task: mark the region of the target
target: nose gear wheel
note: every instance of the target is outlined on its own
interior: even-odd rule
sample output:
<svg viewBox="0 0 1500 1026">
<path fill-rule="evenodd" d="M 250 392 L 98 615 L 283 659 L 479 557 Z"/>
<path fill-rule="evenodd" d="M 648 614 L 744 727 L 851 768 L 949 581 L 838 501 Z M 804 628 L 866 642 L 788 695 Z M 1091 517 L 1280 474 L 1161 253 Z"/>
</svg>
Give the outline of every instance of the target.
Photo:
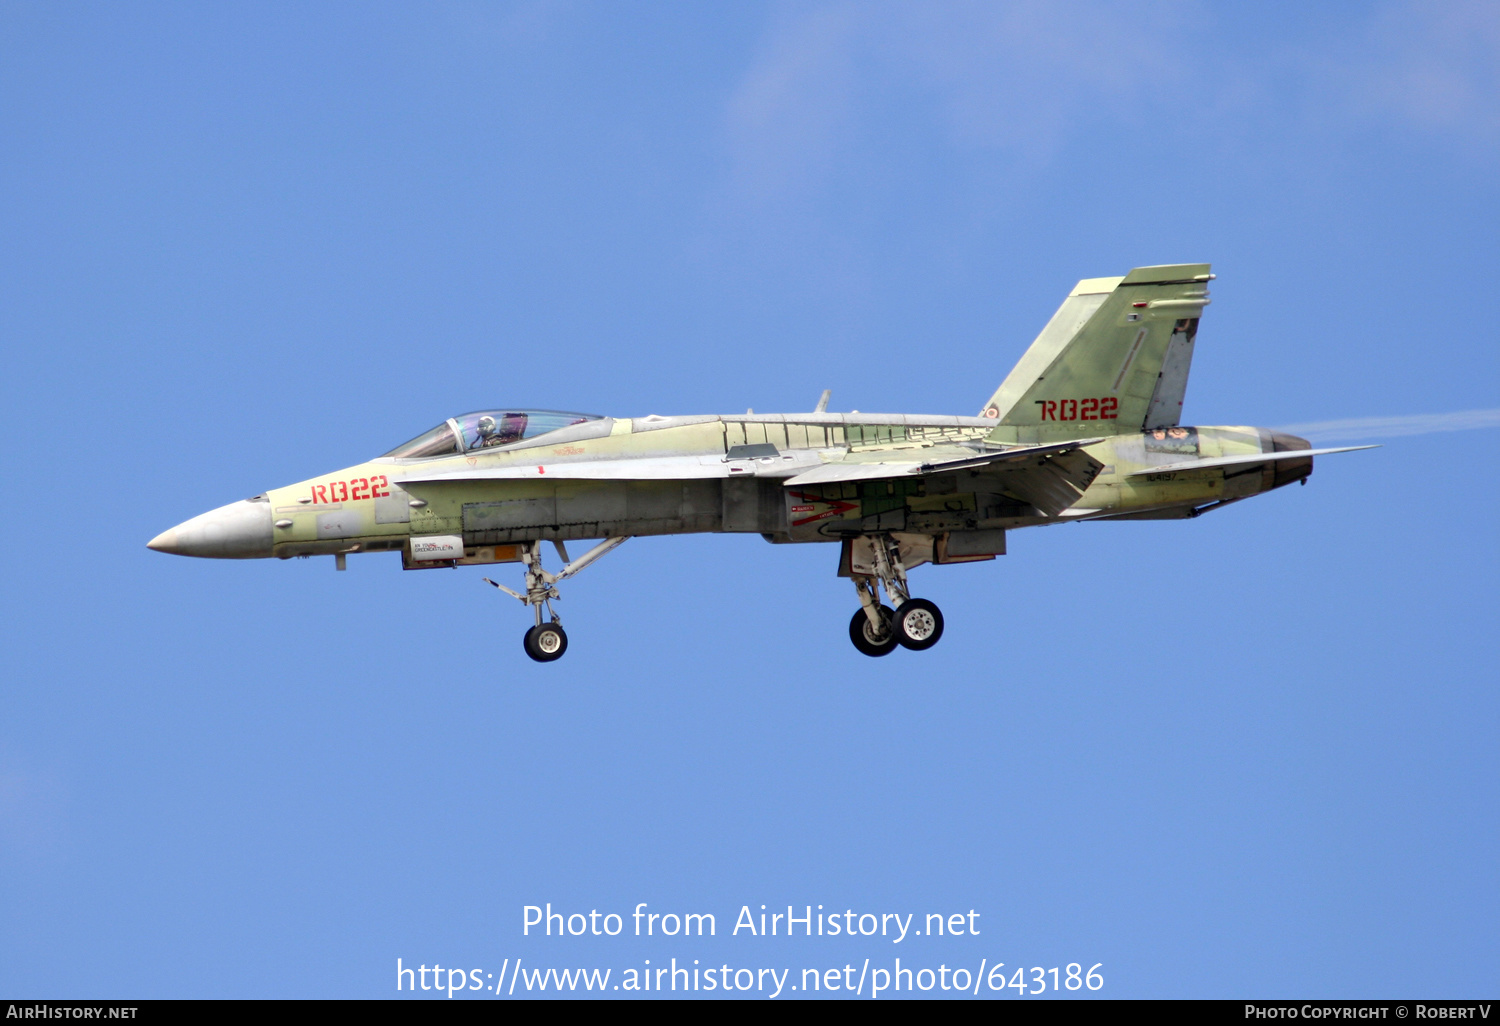
<svg viewBox="0 0 1500 1026">
<path fill-rule="evenodd" d="M 523 550 L 525 589 L 523 594 L 485 577 L 485 582 L 517 599 L 534 610 L 535 625 L 527 631 L 523 639 L 523 646 L 528 656 L 539 662 L 548 662 L 558 659 L 565 653 L 568 643 L 567 636 L 552 605 L 552 601 L 560 598 L 556 584 L 573 575 L 628 539 L 623 536 L 606 539 L 575 560 L 569 561 L 565 545 L 560 540 L 553 543 L 565 567 L 555 575 L 542 568 L 540 540 L 526 543 Z M 543 623 L 543 606 L 551 622 Z"/>
<path fill-rule="evenodd" d="M 567 635 L 559 623 L 548 623 L 530 628 L 525 634 L 523 644 L 527 655 L 537 662 L 549 662 L 560 658 L 567 650 Z"/>
</svg>

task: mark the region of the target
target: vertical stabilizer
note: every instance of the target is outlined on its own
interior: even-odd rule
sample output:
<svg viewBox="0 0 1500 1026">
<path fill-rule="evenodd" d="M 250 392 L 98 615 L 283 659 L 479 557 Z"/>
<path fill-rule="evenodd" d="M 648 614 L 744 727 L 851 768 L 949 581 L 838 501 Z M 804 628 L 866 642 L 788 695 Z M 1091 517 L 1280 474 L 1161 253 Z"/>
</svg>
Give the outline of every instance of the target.
<svg viewBox="0 0 1500 1026">
<path fill-rule="evenodd" d="M 1135 432 L 1179 423 L 1199 318 L 1208 301 L 1207 284 L 1212 277 L 1207 263 L 1136 268 L 1123 278 L 1095 278 L 1079 282 L 980 413 L 997 421 L 997 433 L 1021 441 L 1041 441 Z"/>
</svg>

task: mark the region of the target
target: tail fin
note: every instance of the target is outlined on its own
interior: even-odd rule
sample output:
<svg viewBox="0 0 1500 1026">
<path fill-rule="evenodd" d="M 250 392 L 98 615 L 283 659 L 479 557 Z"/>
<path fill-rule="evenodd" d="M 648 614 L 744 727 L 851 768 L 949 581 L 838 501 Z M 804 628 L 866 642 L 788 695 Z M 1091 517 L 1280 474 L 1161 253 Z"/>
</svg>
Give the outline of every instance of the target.
<svg viewBox="0 0 1500 1026">
<path fill-rule="evenodd" d="M 1019 441 L 1041 441 L 1135 432 L 1178 424 L 1199 319 L 1208 299 L 1209 264 L 1138 267 L 1124 277 L 1080 280 L 981 412 L 997 421 L 997 433 Z"/>
</svg>

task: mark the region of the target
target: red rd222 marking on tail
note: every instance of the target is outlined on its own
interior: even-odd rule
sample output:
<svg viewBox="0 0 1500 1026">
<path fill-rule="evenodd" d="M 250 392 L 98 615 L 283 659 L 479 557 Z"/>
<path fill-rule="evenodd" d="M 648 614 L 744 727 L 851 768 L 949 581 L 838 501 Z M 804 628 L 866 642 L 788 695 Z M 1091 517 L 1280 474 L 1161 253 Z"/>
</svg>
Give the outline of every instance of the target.
<svg viewBox="0 0 1500 1026">
<path fill-rule="evenodd" d="M 1085 421 L 1118 419 L 1118 397 L 1094 397 L 1079 399 L 1045 400 L 1034 401 L 1041 407 L 1041 421 Z"/>
</svg>

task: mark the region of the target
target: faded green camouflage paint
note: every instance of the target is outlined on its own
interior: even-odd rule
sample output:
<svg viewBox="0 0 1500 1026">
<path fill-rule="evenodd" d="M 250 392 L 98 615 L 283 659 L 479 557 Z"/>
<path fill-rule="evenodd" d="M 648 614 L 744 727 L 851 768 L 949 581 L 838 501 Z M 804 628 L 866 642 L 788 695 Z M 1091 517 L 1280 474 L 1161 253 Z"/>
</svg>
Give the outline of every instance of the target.
<svg viewBox="0 0 1500 1026">
<path fill-rule="evenodd" d="M 813 413 L 616 419 L 504 446 L 417 460 L 378 459 L 267 492 L 275 557 L 407 549 L 412 536 L 461 535 L 470 558 L 515 558 L 508 545 L 539 540 L 705 532 L 756 532 L 778 541 L 836 541 L 877 532 L 935 544 L 955 532 L 998 531 L 1096 518 L 1178 518 L 1302 479 L 1312 470 L 1312 457 L 1174 472 L 1171 463 L 1306 448 L 1306 443 L 1250 426 L 1177 427 L 1199 316 L 1208 299 L 1209 264 L 1137 268 L 1122 278 L 1087 279 L 1076 286 L 977 417 Z M 925 465 L 982 458 L 1014 447 L 1090 438 L 1099 441 L 968 468 L 924 471 Z M 803 471 L 827 466 L 890 468 L 889 475 L 855 480 L 785 484 Z M 730 455 L 740 446 L 774 446 L 775 457 L 734 461 Z M 566 479 L 566 473 L 601 475 L 600 467 L 619 468 L 609 479 Z M 315 503 L 314 485 L 342 500 Z M 497 479 L 473 479 L 483 473 L 511 475 Z"/>
<path fill-rule="evenodd" d="M 277 517 L 293 524 L 276 530 L 277 557 L 397 548 L 410 536 L 460 534 L 470 547 L 543 539 L 728 531 L 785 535 L 790 540 L 835 541 L 847 534 L 887 531 L 936 535 L 952 531 L 1010 529 L 1064 522 L 1078 517 L 1169 511 L 1180 517 L 1206 504 L 1246 497 L 1271 488 L 1271 464 L 1177 472 L 1130 478 L 1130 473 L 1175 459 L 1270 452 L 1269 433 L 1250 427 L 1176 428 L 1193 442 L 1176 446 L 1141 433 L 1105 439 L 1082 450 L 1104 467 L 1063 516 L 1041 516 L 1003 473 L 972 471 L 829 484 L 787 491 L 780 478 L 757 475 L 737 480 L 629 481 L 469 480 L 401 486 L 402 464 L 380 459 L 267 493 Z M 988 433 L 984 427 L 757 422 L 737 418 L 643 433 L 623 432 L 571 446 L 417 461 L 426 472 L 444 464 L 463 469 L 522 464 L 558 466 L 576 461 L 668 454 L 722 458 L 730 445 L 771 438 L 784 455 L 799 451 L 779 446 L 811 435 L 820 442 L 845 434 L 862 439 L 907 433 L 894 442 L 821 445 L 802 449 L 824 462 L 963 459 L 975 451 L 957 443 L 962 435 L 971 443 Z M 377 523 L 374 498 L 331 505 L 304 504 L 314 483 L 366 479 L 384 474 L 398 498 L 426 504 L 409 510 L 407 523 Z M 318 517 L 340 512 L 351 514 L 360 527 L 339 538 L 318 538 Z M 794 507 L 852 505 L 844 515 L 798 527 Z M 753 512 L 738 520 L 726 506 L 726 491 L 748 484 Z M 939 440 L 916 440 L 924 432 Z"/>
</svg>

